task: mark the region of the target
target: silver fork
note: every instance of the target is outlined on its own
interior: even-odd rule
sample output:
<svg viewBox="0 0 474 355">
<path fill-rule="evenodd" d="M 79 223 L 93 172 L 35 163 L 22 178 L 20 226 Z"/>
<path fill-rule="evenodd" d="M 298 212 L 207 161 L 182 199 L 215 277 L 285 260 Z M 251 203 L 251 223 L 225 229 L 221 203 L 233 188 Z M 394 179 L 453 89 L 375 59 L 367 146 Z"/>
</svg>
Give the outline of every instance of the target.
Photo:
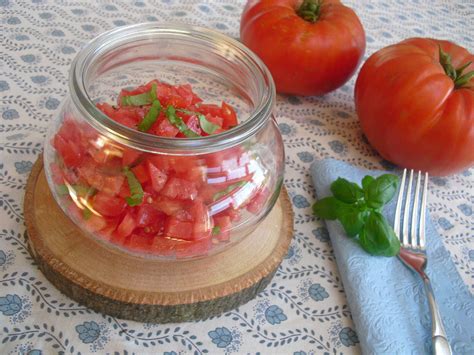
<svg viewBox="0 0 474 355">
<path fill-rule="evenodd" d="M 434 296 L 430 281 L 425 272 L 427 264 L 427 256 L 425 248 L 425 228 L 426 210 L 428 187 L 428 173 L 423 174 L 419 171 L 416 183 L 413 204 L 411 202 L 413 179 L 414 172 L 411 169 L 408 181 L 408 186 L 406 194 L 405 203 L 403 203 L 407 169 L 404 169 L 399 192 L 394 222 L 394 230 L 402 245 L 400 252 L 399 257 L 406 266 L 420 275 L 423 280 L 431 314 L 432 324 L 432 334 L 433 354 L 440 355 L 453 354 L 447 338 L 439 311 Z M 421 207 L 419 203 L 422 175 L 424 175 L 424 180 L 421 192 Z M 403 229 L 400 234 L 400 228 L 402 211 L 403 209 Z M 411 228 L 409 228 L 410 220 L 410 209 L 411 211 Z"/>
</svg>

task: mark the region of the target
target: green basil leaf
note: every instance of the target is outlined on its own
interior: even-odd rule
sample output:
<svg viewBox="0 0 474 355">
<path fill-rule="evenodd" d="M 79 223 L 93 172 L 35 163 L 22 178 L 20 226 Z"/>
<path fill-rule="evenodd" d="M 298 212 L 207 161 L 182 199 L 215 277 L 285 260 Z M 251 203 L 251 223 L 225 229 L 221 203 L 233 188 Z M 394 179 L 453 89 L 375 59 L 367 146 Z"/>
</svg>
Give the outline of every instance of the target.
<svg viewBox="0 0 474 355">
<path fill-rule="evenodd" d="M 246 181 L 240 181 L 238 182 L 233 184 L 226 187 L 225 189 L 218 192 L 213 195 L 213 201 L 216 201 L 230 193 L 236 189 L 246 184 L 248 182 Z"/>
<path fill-rule="evenodd" d="M 398 187 L 398 177 L 394 175 L 390 174 L 385 174 L 376 178 L 369 186 L 367 192 L 367 202 L 368 206 L 374 208 L 378 209 L 380 208 L 392 199 L 396 192 Z"/>
<path fill-rule="evenodd" d="M 195 115 L 198 117 L 200 124 L 201 128 L 205 133 L 210 134 L 214 133 L 217 129 L 221 128 L 221 127 L 211 122 L 202 114 L 198 112 L 192 111 L 185 109 L 177 109 L 177 111 L 182 112 L 188 115 Z"/>
<path fill-rule="evenodd" d="M 312 208 L 315 215 L 319 217 L 324 219 L 333 220 L 337 219 L 339 214 L 344 207 L 345 204 L 334 197 L 330 196 L 332 197 L 327 197 L 319 200 L 314 204 Z"/>
<path fill-rule="evenodd" d="M 156 121 L 160 113 L 162 108 L 160 102 L 157 100 L 155 100 L 147 113 L 139 124 L 138 126 L 138 130 L 145 132 L 149 130 L 151 127 Z"/>
<path fill-rule="evenodd" d="M 219 226 L 214 226 L 212 230 L 212 235 L 219 235 L 221 231 L 221 227 Z"/>
<path fill-rule="evenodd" d="M 142 106 L 152 104 L 153 98 L 150 90 L 149 92 L 145 92 L 141 94 L 134 95 L 128 96 L 122 96 L 121 99 L 121 105 L 124 106 Z"/>
<path fill-rule="evenodd" d="M 152 101 L 158 100 L 157 95 L 157 85 L 156 83 L 152 83 L 152 88 L 150 92 L 150 94 Z"/>
<path fill-rule="evenodd" d="M 91 218 L 93 214 L 92 212 L 89 208 L 85 207 L 84 208 L 82 211 L 82 215 L 84 220 L 87 220 Z"/>
<path fill-rule="evenodd" d="M 69 194 L 69 190 L 67 186 L 68 185 L 63 184 L 60 184 L 56 185 L 56 192 L 61 196 L 67 195 Z"/>
<path fill-rule="evenodd" d="M 331 190 L 335 197 L 340 200 L 346 203 L 353 203 L 361 199 L 364 195 L 363 191 L 358 185 L 347 180 L 343 178 L 339 178 L 331 184 Z"/>
<path fill-rule="evenodd" d="M 366 175 L 362 180 L 362 187 L 364 191 L 368 191 L 370 184 L 375 180 L 374 177 L 370 176 L 371 175 Z"/>
<path fill-rule="evenodd" d="M 350 207 L 345 209 L 338 214 L 338 218 L 342 225 L 346 233 L 350 237 L 354 237 L 358 235 L 364 226 L 369 213 L 368 211 L 361 211 L 356 208 Z"/>
<path fill-rule="evenodd" d="M 132 171 L 127 167 L 126 166 L 123 170 L 125 176 L 126 176 L 130 191 L 130 196 L 126 197 L 126 201 L 129 206 L 136 206 L 141 204 L 143 200 L 144 194 L 143 189 L 140 183 Z"/>
<path fill-rule="evenodd" d="M 176 113 L 176 109 L 172 106 L 168 106 L 166 111 L 166 115 L 170 123 L 174 125 L 176 127 L 187 137 L 199 137 L 199 136 L 196 132 L 192 131 Z"/>
<path fill-rule="evenodd" d="M 216 130 L 220 128 L 219 126 L 207 120 L 207 119 L 204 115 L 200 114 L 198 116 L 201 128 L 205 133 L 210 134 L 214 133 Z"/>
<path fill-rule="evenodd" d="M 365 251 L 372 255 L 385 256 L 394 256 L 398 254 L 400 249 L 400 243 L 391 226 L 387 222 L 383 215 L 378 212 L 372 211 L 369 215 L 366 222 L 359 235 L 359 243 Z"/>
</svg>

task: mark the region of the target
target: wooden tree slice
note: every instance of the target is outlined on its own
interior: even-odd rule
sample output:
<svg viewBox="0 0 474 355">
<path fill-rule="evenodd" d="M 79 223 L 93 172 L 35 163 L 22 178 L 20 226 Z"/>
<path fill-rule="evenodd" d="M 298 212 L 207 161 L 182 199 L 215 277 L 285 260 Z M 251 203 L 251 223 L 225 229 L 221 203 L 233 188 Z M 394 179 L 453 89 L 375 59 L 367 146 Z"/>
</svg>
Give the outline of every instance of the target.
<svg viewBox="0 0 474 355">
<path fill-rule="evenodd" d="M 159 323 L 188 321 L 206 318 L 234 308 L 249 301 L 267 286 L 287 251 L 293 234 L 293 213 L 287 193 L 284 188 L 273 210 L 260 224 L 255 231 L 233 246 L 217 254 L 194 260 L 167 261 L 135 256 L 96 241 L 81 231 L 63 212 L 56 203 L 47 184 L 41 156 L 33 168 L 27 184 L 24 207 L 30 251 L 44 274 L 58 289 L 71 298 L 97 311 L 124 319 Z"/>
</svg>

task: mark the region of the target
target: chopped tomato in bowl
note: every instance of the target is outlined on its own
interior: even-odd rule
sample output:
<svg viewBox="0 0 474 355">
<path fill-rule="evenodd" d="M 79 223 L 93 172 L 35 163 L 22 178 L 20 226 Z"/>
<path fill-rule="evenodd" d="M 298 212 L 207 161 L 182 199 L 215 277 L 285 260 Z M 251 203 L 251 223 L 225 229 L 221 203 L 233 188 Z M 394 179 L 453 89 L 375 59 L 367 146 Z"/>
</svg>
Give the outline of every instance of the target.
<svg viewBox="0 0 474 355">
<path fill-rule="evenodd" d="M 272 193 L 278 193 L 281 182 L 272 177 L 272 167 L 247 144 L 236 145 L 226 149 L 203 154 L 173 154 L 166 152 L 159 154 L 129 147 L 110 140 L 95 131 L 87 122 L 83 122 L 70 115 L 65 115 L 60 126 L 49 141 L 54 152 L 54 157 L 48 169 L 56 197 L 69 216 L 80 226 L 96 237 L 130 252 L 162 257 L 186 258 L 206 255 L 231 241 L 233 234 L 249 220 L 258 220 L 268 211 Z M 219 104 L 206 103 L 195 93 L 190 85 L 171 85 L 154 79 L 144 85 L 128 90 L 123 89 L 119 92 L 116 103 L 99 102 L 95 106 L 110 119 L 126 127 L 155 136 L 177 139 L 201 138 L 226 132 L 239 124 L 235 109 L 225 101 Z"/>
</svg>

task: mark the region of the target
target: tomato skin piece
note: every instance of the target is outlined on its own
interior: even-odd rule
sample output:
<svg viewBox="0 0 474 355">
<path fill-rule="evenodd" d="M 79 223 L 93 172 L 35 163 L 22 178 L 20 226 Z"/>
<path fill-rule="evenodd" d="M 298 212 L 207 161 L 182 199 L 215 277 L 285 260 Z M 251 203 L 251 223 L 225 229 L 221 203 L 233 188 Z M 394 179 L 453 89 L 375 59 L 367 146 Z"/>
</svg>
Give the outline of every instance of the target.
<svg viewBox="0 0 474 355">
<path fill-rule="evenodd" d="M 95 211 L 103 216 L 110 217 L 116 217 L 121 215 L 124 211 L 127 206 L 125 200 L 119 197 L 112 197 L 106 193 L 100 191 L 96 194 L 95 194 L 92 200 L 92 205 Z"/>
<path fill-rule="evenodd" d="M 423 38 L 411 38 L 377 51 L 364 64 L 357 79 L 355 87 L 355 105 L 362 129 L 369 142 L 382 157 L 391 162 L 402 167 L 418 170 L 434 175 L 449 175 L 463 170 L 474 165 L 474 79 L 470 79 L 470 87 L 454 88 L 454 81 L 447 76 L 439 61 L 439 47 L 451 57 L 453 65 L 456 69 L 470 61 L 474 62 L 474 56 L 465 49 L 449 41 Z M 474 63 L 465 69 L 464 73 L 474 70 Z"/>
<path fill-rule="evenodd" d="M 278 93 L 283 93 L 301 95 L 323 95 L 343 85 L 354 73 L 363 56 L 365 49 L 365 34 L 362 24 L 353 10 L 345 6 L 338 0 L 324 0 L 321 5 L 319 19 L 314 23 L 310 23 L 299 16 L 296 11 L 302 2 L 297 0 L 249 0 L 241 16 L 240 35 L 242 42 L 255 52 L 268 67 L 274 79 Z"/>
</svg>

